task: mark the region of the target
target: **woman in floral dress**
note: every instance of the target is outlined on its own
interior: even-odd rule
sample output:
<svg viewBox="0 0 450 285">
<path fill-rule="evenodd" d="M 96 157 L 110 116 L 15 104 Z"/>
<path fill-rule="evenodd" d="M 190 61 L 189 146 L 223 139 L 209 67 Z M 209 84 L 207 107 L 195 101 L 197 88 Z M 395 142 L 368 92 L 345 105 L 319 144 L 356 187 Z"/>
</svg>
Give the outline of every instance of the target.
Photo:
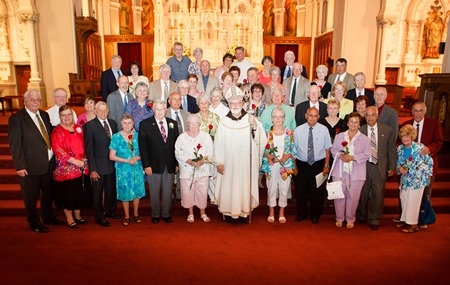
<svg viewBox="0 0 450 285">
<path fill-rule="evenodd" d="M 137 224 L 142 222 L 138 212 L 140 199 L 145 196 L 145 190 L 144 177 L 139 148 L 137 132 L 133 130 L 134 120 L 132 115 L 125 113 L 122 117 L 121 122 L 122 130 L 114 134 L 112 137 L 110 145 L 110 159 L 115 162 L 117 199 L 123 202 L 124 216 L 123 225 L 128 226 L 130 222 L 129 207 L 129 202 L 133 201 L 134 219 Z"/>
</svg>

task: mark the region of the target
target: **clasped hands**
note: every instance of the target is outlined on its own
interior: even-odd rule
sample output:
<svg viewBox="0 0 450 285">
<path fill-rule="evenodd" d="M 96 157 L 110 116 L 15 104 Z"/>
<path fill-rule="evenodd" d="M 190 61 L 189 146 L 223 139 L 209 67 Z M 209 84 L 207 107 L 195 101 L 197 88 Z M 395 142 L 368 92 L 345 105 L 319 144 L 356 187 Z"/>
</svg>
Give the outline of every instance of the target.
<svg viewBox="0 0 450 285">
<path fill-rule="evenodd" d="M 128 164 L 135 165 L 140 159 L 140 157 L 138 156 L 134 156 L 134 157 L 130 159 L 126 159 L 125 163 L 130 163 Z"/>
<path fill-rule="evenodd" d="M 196 167 L 200 167 L 205 164 L 205 160 L 203 158 L 198 161 L 194 161 L 190 159 L 189 159 L 185 162 L 192 166 Z"/>
</svg>

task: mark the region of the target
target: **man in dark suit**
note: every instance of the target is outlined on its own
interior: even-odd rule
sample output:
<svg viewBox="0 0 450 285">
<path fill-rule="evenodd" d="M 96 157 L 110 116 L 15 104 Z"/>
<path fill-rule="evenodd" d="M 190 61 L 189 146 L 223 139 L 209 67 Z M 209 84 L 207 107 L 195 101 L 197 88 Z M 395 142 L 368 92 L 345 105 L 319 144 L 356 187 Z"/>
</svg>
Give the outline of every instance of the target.
<svg viewBox="0 0 450 285">
<path fill-rule="evenodd" d="M 296 106 L 295 114 L 296 126 L 306 123 L 306 113 L 309 108 L 313 107 L 319 110 L 319 118 L 324 118 L 328 116 L 327 109 L 327 104 L 322 102 L 318 101 L 320 94 L 320 88 L 316 85 L 311 85 L 308 91 L 308 96 L 309 100 L 301 103 Z"/>
<path fill-rule="evenodd" d="M 52 207 L 52 172 L 54 164 L 54 159 L 51 144 L 51 125 L 49 116 L 46 112 L 39 109 L 41 101 L 41 96 L 38 90 L 30 89 L 24 94 L 24 103 L 25 107 L 15 114 L 10 117 L 8 123 L 8 140 L 16 171 L 19 177 L 20 185 L 25 207 L 27 219 L 31 230 L 40 233 L 44 233 L 48 232 L 48 228 L 41 224 L 36 205 L 41 192 L 40 206 L 44 224 L 62 225 L 64 223 L 56 219 Z"/>
<path fill-rule="evenodd" d="M 443 144 L 443 132 L 442 127 L 438 120 L 430 118 L 425 116 L 427 109 L 425 103 L 421 102 L 416 102 L 412 107 L 412 111 L 413 119 L 406 121 L 402 126 L 407 124 L 411 124 L 417 131 L 417 136 L 415 141 L 421 143 L 425 146 L 421 153 L 426 155 L 430 155 L 433 160 L 433 168 L 435 172 L 438 168 L 438 162 L 437 155 L 441 148 Z M 423 196 L 422 201 L 428 198 L 430 198 L 435 175 L 433 175 L 429 186 L 425 187 Z M 428 225 L 418 225 L 422 228 L 426 228 Z"/>
<path fill-rule="evenodd" d="M 293 72 L 292 73 L 292 68 L 296 58 L 295 59 L 295 54 L 291 51 L 286 51 L 285 53 L 284 60 L 286 64 L 286 65 L 281 68 L 280 74 L 281 78 L 281 82 L 279 83 L 283 84 L 284 80 L 292 76 Z M 307 68 L 303 67 L 301 74 L 303 77 L 307 78 L 307 74 L 306 69 Z"/>
<path fill-rule="evenodd" d="M 148 179 L 150 193 L 152 216 L 152 223 L 159 223 L 160 217 L 167 223 L 172 223 L 172 219 L 170 215 L 170 211 L 172 203 L 172 189 L 174 181 L 174 175 L 178 168 L 178 163 L 175 157 L 175 142 L 179 134 L 177 121 L 165 117 L 166 111 L 166 103 L 161 100 L 155 100 L 153 108 L 155 115 L 141 122 L 138 136 L 142 162 L 143 167 Z"/>
<path fill-rule="evenodd" d="M 117 83 L 119 76 L 124 75 L 126 75 L 125 71 L 121 70 L 122 60 L 122 58 L 118 55 L 113 55 L 111 59 L 111 68 L 106 70 L 102 72 L 101 79 L 101 89 L 103 100 L 105 103 L 107 100 L 107 96 L 114 91 L 117 90 Z"/>
<path fill-rule="evenodd" d="M 101 101 L 96 103 L 95 108 L 96 118 L 88 122 L 83 126 L 85 131 L 84 135 L 86 156 L 87 157 L 93 191 L 93 199 L 95 211 L 95 215 L 96 223 L 105 227 L 109 227 L 110 223 L 104 217 L 111 217 L 119 220 L 121 216 L 115 214 L 117 209 L 116 192 L 116 182 L 114 162 L 109 159 L 109 145 L 111 140 L 111 136 L 118 131 L 117 123 L 113 120 L 108 118 L 108 105 Z M 104 212 L 102 205 L 104 204 Z M 104 195 L 104 203 L 103 202 Z"/>
<path fill-rule="evenodd" d="M 193 96 L 189 95 L 188 96 L 189 89 L 189 85 L 188 81 L 183 79 L 178 82 L 178 91 L 181 96 L 181 99 L 182 109 L 194 114 L 199 112 L 199 109 L 196 100 Z"/>
<path fill-rule="evenodd" d="M 366 163 L 366 179 L 361 194 L 357 213 L 357 217 L 360 223 L 367 222 L 373 230 L 378 230 L 382 213 L 384 202 L 384 195 L 387 176 L 393 176 L 396 168 L 396 154 L 395 139 L 392 129 L 388 126 L 377 122 L 378 118 L 378 109 L 372 105 L 366 109 L 365 117 L 367 124 L 362 126 L 360 130 L 364 135 L 368 136 L 371 141 L 371 156 Z"/>
<path fill-rule="evenodd" d="M 399 126 L 398 121 L 398 115 L 396 110 L 386 105 L 385 101 L 387 97 L 387 92 L 386 88 L 382 87 L 378 87 L 374 92 L 375 106 L 378 110 L 378 123 L 384 124 L 390 126 L 393 131 L 393 135 L 397 140 L 398 134 L 398 130 Z"/>
<path fill-rule="evenodd" d="M 108 95 L 107 102 L 109 110 L 108 117 L 114 121 L 119 124 L 121 121 L 122 116 L 125 112 L 126 106 L 134 97 L 128 92 L 129 84 L 128 77 L 123 75 L 124 76 L 120 76 L 117 82 L 118 89 L 110 94 Z M 121 129 L 121 127 L 118 128 Z"/>
<path fill-rule="evenodd" d="M 365 83 L 366 79 L 364 73 L 362 72 L 357 72 L 354 76 L 354 80 L 355 88 L 349 90 L 345 98 L 350 100 L 354 100 L 358 97 L 360 96 L 364 96 L 364 95 L 368 97 L 370 106 L 376 105 L 375 104 L 374 95 L 374 91 L 364 88 Z M 356 111 L 356 104 L 354 104 L 355 108 Z"/>
</svg>

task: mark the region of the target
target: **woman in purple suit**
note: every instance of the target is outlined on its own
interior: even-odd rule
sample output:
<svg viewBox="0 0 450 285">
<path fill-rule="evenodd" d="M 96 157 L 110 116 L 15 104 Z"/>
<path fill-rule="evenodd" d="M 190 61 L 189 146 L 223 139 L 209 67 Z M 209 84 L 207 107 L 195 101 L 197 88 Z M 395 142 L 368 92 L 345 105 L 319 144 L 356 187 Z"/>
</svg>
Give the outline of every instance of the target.
<svg viewBox="0 0 450 285">
<path fill-rule="evenodd" d="M 366 163 L 371 154 L 371 146 L 370 139 L 359 131 L 361 116 L 356 112 L 349 114 L 348 125 L 349 129 L 336 135 L 333 145 L 331 148 L 331 152 L 335 160 L 335 165 L 331 175 L 334 181 L 341 179 L 343 183 L 342 189 L 344 193 L 344 198 L 334 200 L 336 218 L 336 226 L 341 228 L 345 220 L 347 223 L 347 228 L 354 228 L 355 216 L 362 188 L 366 179 Z"/>
</svg>

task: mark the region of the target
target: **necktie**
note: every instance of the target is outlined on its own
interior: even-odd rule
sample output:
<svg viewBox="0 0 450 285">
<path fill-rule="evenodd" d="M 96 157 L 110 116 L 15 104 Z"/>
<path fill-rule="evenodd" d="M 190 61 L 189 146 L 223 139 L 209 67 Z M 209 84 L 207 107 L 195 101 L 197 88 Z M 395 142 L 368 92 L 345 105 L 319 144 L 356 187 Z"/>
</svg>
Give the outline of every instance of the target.
<svg viewBox="0 0 450 285">
<path fill-rule="evenodd" d="M 360 91 L 358 93 L 358 97 L 362 95 Z"/>
<path fill-rule="evenodd" d="M 106 120 L 103 122 L 103 126 L 109 138 L 111 138 L 111 132 L 107 123 Z"/>
<path fill-rule="evenodd" d="M 337 79 L 335 83 L 339 81 L 342 81 L 341 78 L 340 74 L 337 78 Z"/>
<path fill-rule="evenodd" d="M 182 108 L 187 111 L 188 111 L 187 100 L 187 96 L 184 96 L 182 100 Z"/>
<path fill-rule="evenodd" d="M 36 114 L 37 119 L 41 130 L 41 132 L 43 136 L 49 150 L 51 149 L 51 146 L 49 137 L 46 129 L 43 123 L 38 114 Z"/>
<path fill-rule="evenodd" d="M 169 97 L 169 93 L 168 84 L 167 82 L 164 82 L 164 100 Z"/>
<path fill-rule="evenodd" d="M 295 78 L 294 81 L 293 90 L 292 88 L 291 97 L 290 104 L 293 105 L 294 105 L 295 101 L 295 96 L 297 85 L 297 78 Z"/>
<path fill-rule="evenodd" d="M 120 77 L 119 71 L 114 70 L 113 72 L 116 79 L 117 82 L 119 75 Z"/>
<path fill-rule="evenodd" d="M 160 123 L 160 130 L 162 137 L 164 141 L 165 143 L 167 139 L 166 131 L 164 127 L 163 121 L 158 122 Z"/>
<path fill-rule="evenodd" d="M 124 113 L 126 110 L 127 103 L 128 99 L 127 101 L 127 96 L 125 93 L 124 100 L 124 105 L 123 103 L 124 107 Z"/>
<path fill-rule="evenodd" d="M 289 66 L 288 65 L 287 72 L 286 78 L 287 78 L 291 77 L 292 73 L 291 72 L 291 67 Z"/>
<path fill-rule="evenodd" d="M 314 129 L 311 126 L 309 129 L 308 142 L 308 146 L 307 161 L 309 165 L 315 164 L 313 163 L 315 162 L 314 155 L 313 136 L 312 130 Z"/>
<path fill-rule="evenodd" d="M 420 129 L 420 124 L 417 123 L 416 126 L 417 135 L 414 141 L 417 142 L 419 142 L 419 129 L 420 131 L 419 127 Z"/>
<path fill-rule="evenodd" d="M 374 128 L 371 128 L 371 159 L 374 164 L 377 164 L 378 161 L 377 156 L 377 149 L 376 138 L 374 130 Z"/>
<path fill-rule="evenodd" d="M 175 111 L 177 124 L 178 124 L 178 128 L 179 134 L 183 133 L 183 128 L 181 120 L 179 116 L 178 115 L 178 111 Z"/>
</svg>

